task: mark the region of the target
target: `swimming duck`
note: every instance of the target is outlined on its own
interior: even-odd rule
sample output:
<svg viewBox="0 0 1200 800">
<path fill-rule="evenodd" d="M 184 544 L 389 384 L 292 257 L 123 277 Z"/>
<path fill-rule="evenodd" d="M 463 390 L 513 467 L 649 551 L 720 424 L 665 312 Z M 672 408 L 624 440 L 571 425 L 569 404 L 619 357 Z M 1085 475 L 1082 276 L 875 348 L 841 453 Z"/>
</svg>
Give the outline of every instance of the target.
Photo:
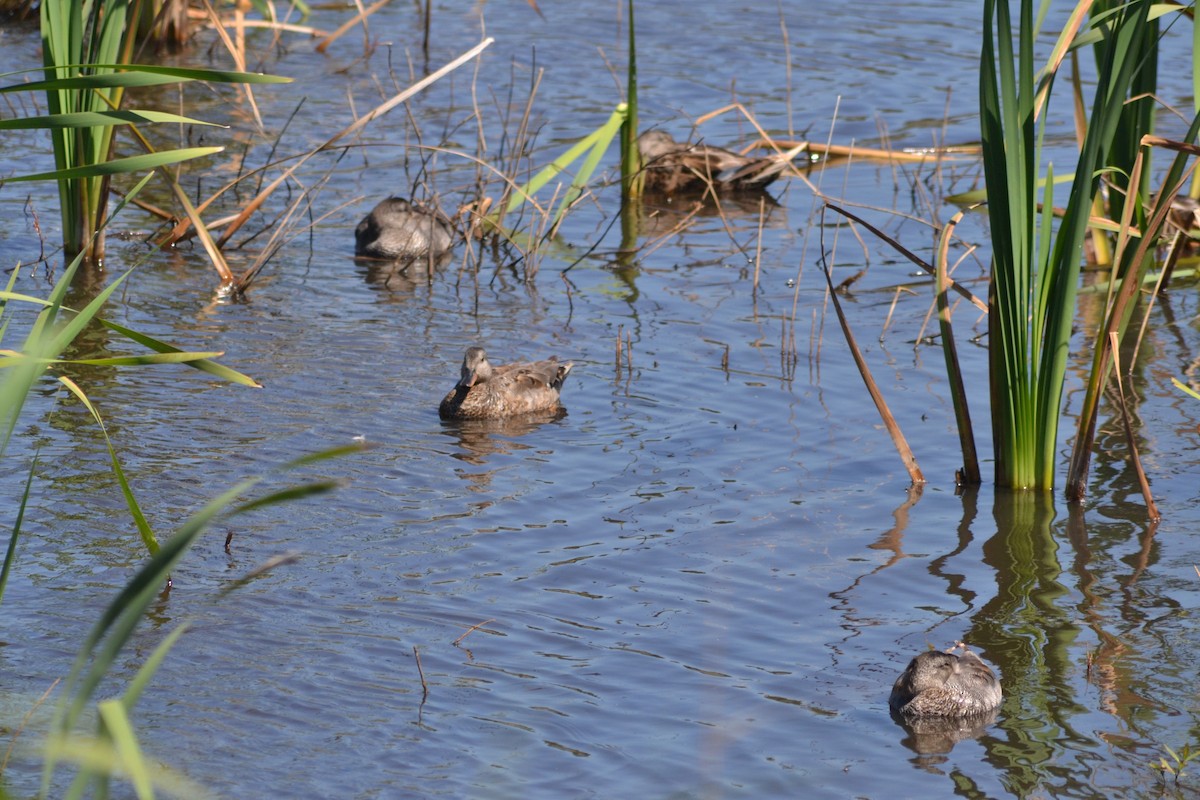
<svg viewBox="0 0 1200 800">
<path fill-rule="evenodd" d="M 536 362 L 523 362 L 494 366 L 489 362 L 483 347 L 469 347 L 465 353 L 459 381 L 440 403 L 439 414 L 443 419 L 496 419 L 534 412 L 550 411 L 559 407 L 559 396 L 565 379 L 574 365 L 569 362 L 560 364 L 556 357 Z"/>
<path fill-rule="evenodd" d="M 355 232 L 356 256 L 390 260 L 427 258 L 436 258 L 450 250 L 455 235 L 451 221 L 438 210 L 397 197 L 391 197 L 380 202 L 358 225 Z"/>
<path fill-rule="evenodd" d="M 945 651 L 927 651 L 913 658 L 893 687 L 889 700 L 890 707 L 905 717 L 963 717 L 990 712 L 1000 705 L 1002 697 L 1001 687 L 991 668 L 961 642 Z M 961 656 L 954 653 L 958 648 L 963 651 Z"/>
<path fill-rule="evenodd" d="M 647 130 L 636 139 L 645 177 L 644 187 L 647 192 L 667 195 L 705 192 L 710 185 L 718 192 L 754 191 L 763 189 L 772 182 L 790 165 L 791 161 L 804 147 L 804 144 L 782 155 L 752 158 L 712 145 L 679 143 L 669 133 L 659 130 Z"/>
</svg>

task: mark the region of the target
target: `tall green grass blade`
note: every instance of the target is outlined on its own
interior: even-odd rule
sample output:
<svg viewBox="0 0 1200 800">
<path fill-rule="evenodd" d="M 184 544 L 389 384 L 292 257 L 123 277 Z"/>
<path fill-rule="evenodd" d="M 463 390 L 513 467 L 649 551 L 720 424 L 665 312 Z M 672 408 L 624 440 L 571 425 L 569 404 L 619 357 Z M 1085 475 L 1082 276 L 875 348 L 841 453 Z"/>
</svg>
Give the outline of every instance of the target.
<svg viewBox="0 0 1200 800">
<path fill-rule="evenodd" d="M 5 181 L 13 183 L 48 180 L 67 181 L 144 171 L 222 152 L 225 148 L 217 146 L 178 149 L 91 163 L 89 165 L 33 174 L 8 177 Z"/>
<path fill-rule="evenodd" d="M 549 182 L 562 173 L 585 153 L 599 149 L 602 155 L 624 117 L 625 109 L 618 105 L 605 123 L 570 147 L 513 194 L 504 210 L 505 215 L 517 209 Z"/>
<path fill-rule="evenodd" d="M 112 666 L 118 653 L 128 640 L 154 596 L 166 582 L 167 576 L 209 523 L 240 495 L 253 486 L 258 480 L 251 479 L 238 484 L 211 501 L 189 519 L 132 578 L 109 605 L 86 637 L 64 685 L 52 729 L 55 736 L 68 738 L 75 729 L 85 706 L 89 703 L 104 676 Z M 43 769 L 42 795 L 47 796 L 51 776 L 56 766 L 56 758 L 49 753 Z"/>
<path fill-rule="evenodd" d="M 188 622 L 183 622 L 172 630 L 155 648 L 150 657 L 144 662 L 126 688 L 121 701 L 127 711 L 132 711 L 148 684 L 166 656 L 189 626 Z"/>
<path fill-rule="evenodd" d="M 122 468 L 116 451 L 109 436 L 101 415 L 81 388 L 72 379 L 60 375 L 59 380 L 84 406 L 91 414 L 102 432 L 110 457 L 113 473 L 117 479 L 128 508 L 139 532 L 141 538 L 150 555 L 157 553 L 159 549 L 159 544 L 135 497 Z"/>
<path fill-rule="evenodd" d="M 583 187 L 587 185 L 614 137 L 626 122 L 627 109 L 622 103 L 614 110 L 609 119 L 597 132 L 592 146 L 580 169 L 575 176 L 553 219 L 552 228 L 559 223 L 569 208 L 581 194 Z"/>
<path fill-rule="evenodd" d="M 227 126 L 207 122 L 171 113 L 146 110 L 118 110 L 81 112 L 57 115 L 47 115 L 24 117 L 0 120 L 0 130 L 16 130 L 78 128 L 108 125 L 146 123 L 172 123 L 227 128 Z"/>
<path fill-rule="evenodd" d="M 626 100 L 626 119 L 622 130 L 621 149 L 622 201 L 626 205 L 640 201 L 642 192 L 643 178 L 641 171 L 640 154 L 637 147 L 637 140 L 639 133 L 639 116 L 637 58 L 635 13 L 633 0 L 628 0 L 627 7 L 629 31 Z"/>
<path fill-rule="evenodd" d="M 3 563 L 0 567 L 0 602 L 2 602 L 8 578 L 15 560 L 17 546 L 20 536 L 34 475 L 36 470 L 38 456 L 36 452 L 32 458 L 24 490 L 17 510 L 17 514 L 8 542 Z"/>
<path fill-rule="evenodd" d="M 0 455 L 5 454 L 21 410 L 30 391 L 46 369 L 42 359 L 54 356 L 62 351 L 51 346 L 51 329 L 57 319 L 65 293 L 82 260 L 82 253 L 73 260 L 55 286 L 51 293 L 46 310 L 39 314 L 26 337 L 24 351 L 30 358 L 24 360 L 0 378 L 0 412 L 3 416 L 3 432 L 0 438 Z"/>
<path fill-rule="evenodd" d="M 188 366 L 210 374 L 222 380 L 237 384 L 254 388 L 262 388 L 260 384 L 249 376 L 213 361 L 206 359 L 199 360 L 188 360 L 183 362 Z M 114 322 L 100 318 L 97 322 L 108 329 L 123 335 L 131 340 L 159 353 L 180 353 L 185 352 L 173 346 Z"/>
<path fill-rule="evenodd" d="M 86 90 L 117 87 L 128 88 L 176 84 L 197 81 L 218 83 L 253 84 L 279 84 L 292 82 L 292 78 L 267 74 L 208 69 L 172 67 L 145 64 L 99 63 L 58 63 L 55 68 L 67 70 L 112 70 L 101 73 L 18 83 L 0 87 L 0 94 L 22 91 L 37 91 Z M 0 80 L 43 70 L 36 69 L 0 73 Z"/>
<path fill-rule="evenodd" d="M 1189 395 L 1198 400 L 1200 400 L 1200 394 L 1184 383 L 1176 378 L 1172 377 L 1171 381 L 1174 386 Z"/>
<path fill-rule="evenodd" d="M 109 739 L 113 744 L 121 770 L 132 784 L 139 800 L 153 800 L 155 795 L 152 781 L 144 756 L 125 707 L 119 699 L 101 701 L 98 705 L 99 716 L 104 728 L 105 738 Z"/>
</svg>

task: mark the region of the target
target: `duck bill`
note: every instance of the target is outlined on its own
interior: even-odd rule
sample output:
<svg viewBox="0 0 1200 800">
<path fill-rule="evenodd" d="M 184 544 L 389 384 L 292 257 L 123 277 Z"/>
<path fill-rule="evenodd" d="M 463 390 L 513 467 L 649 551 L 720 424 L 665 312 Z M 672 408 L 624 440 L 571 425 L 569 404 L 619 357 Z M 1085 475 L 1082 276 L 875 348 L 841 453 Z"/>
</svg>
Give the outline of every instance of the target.
<svg viewBox="0 0 1200 800">
<path fill-rule="evenodd" d="M 477 374 L 475 370 L 471 370 L 463 375 L 457 385 L 461 388 L 470 389 L 475 383 Z"/>
</svg>

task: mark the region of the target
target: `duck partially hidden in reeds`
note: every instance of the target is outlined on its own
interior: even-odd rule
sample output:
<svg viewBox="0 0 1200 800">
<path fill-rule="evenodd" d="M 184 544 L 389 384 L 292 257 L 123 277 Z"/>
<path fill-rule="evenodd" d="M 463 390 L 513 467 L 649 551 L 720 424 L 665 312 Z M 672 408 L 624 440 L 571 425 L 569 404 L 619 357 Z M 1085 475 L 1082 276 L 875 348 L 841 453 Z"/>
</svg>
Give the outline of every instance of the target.
<svg viewBox="0 0 1200 800">
<path fill-rule="evenodd" d="M 450 220 L 437 209 L 409 201 L 399 197 L 391 197 L 380 202 L 358 225 L 355 232 L 356 245 L 355 254 L 360 257 L 390 260 L 436 259 L 450 250 L 454 240 L 454 227 Z"/>
<path fill-rule="evenodd" d="M 647 130 L 638 137 L 637 144 L 644 171 L 644 188 L 647 193 L 670 196 L 680 194 L 700 194 L 712 189 L 721 193 L 761 191 L 783 173 L 806 145 L 801 145 L 783 154 L 756 158 L 747 157 L 722 148 L 701 143 L 693 144 L 677 142 L 669 133 L 659 130 Z"/>
<path fill-rule="evenodd" d="M 907 719 L 930 717 L 965 717 L 986 714 L 998 708 L 1002 699 L 1001 686 L 991 668 L 986 664 L 961 641 L 945 651 L 927 651 L 913 658 L 893 687 L 889 700 L 889 707 Z M 963 655 L 957 655 L 954 651 L 960 649 Z"/>
<path fill-rule="evenodd" d="M 470 347 L 465 352 L 459 381 L 440 403 L 439 414 L 443 419 L 498 419 L 539 412 L 551 411 L 560 408 L 560 393 L 563 383 L 573 366 L 570 362 L 560 363 L 556 357 L 534 362 L 519 362 L 496 366 L 490 364 L 482 347 Z"/>
</svg>

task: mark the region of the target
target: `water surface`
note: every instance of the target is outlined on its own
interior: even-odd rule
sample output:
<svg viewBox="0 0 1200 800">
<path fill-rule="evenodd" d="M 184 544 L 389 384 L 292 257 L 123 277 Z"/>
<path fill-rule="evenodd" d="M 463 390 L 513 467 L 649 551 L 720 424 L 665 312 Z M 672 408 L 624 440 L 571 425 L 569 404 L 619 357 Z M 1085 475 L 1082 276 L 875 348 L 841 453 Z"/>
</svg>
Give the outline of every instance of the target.
<svg viewBox="0 0 1200 800">
<path fill-rule="evenodd" d="M 354 224 L 384 194 L 439 194 L 449 206 L 474 185 L 470 160 L 439 154 L 423 176 L 414 132 L 475 154 L 472 79 L 491 156 L 498 159 L 505 114 L 520 114 L 532 78 L 544 67 L 531 118 L 537 165 L 601 123 L 619 98 L 604 61 L 620 64 L 626 39 L 614 4 L 542 4 L 545 21 L 518 0 L 435 10 L 431 64 L 442 64 L 487 35 L 497 37 L 475 77 L 463 70 L 369 128 L 357 148 L 315 162 L 299 176 L 306 187 L 326 178 L 315 213 L 335 212 L 278 253 L 244 303 L 213 300 L 214 276 L 197 248 L 166 255 L 114 240 L 111 273 L 138 262 L 111 312 L 118 321 L 186 347 L 225 350 L 224 361 L 263 382 L 262 391 L 217 384 L 182 369 L 82 372 L 153 527 L 163 536 L 224 487 L 303 454 L 363 437 L 372 449 L 303 474 L 347 479 L 336 494 L 238 518 L 203 537 L 140 629 L 108 693 L 115 693 L 170 629 L 191 622 L 139 706 L 137 724 L 148 752 L 224 797 L 721 797 L 1160 796 L 1153 760 L 1193 739 L 1197 550 L 1186 535 L 1200 517 L 1194 481 L 1198 407 L 1168 384 L 1196 364 L 1196 294 L 1183 285 L 1156 308 L 1135 377 L 1143 453 L 1166 520 L 1148 529 L 1116 422 L 1105 423 L 1086 506 L 955 490 L 956 442 L 938 347 L 923 340 L 929 284 L 883 245 L 813 215 L 813 193 L 797 179 L 779 187 L 760 239 L 758 209 L 705 218 L 624 266 L 603 255 L 576 262 L 551 250 L 536 263 L 464 256 L 432 274 L 382 275 L 350 259 Z M 914 147 L 973 141 L 979 11 L 918 3 L 791 4 L 781 11 L 656 4 L 638 12 L 643 119 L 685 136 L 694 118 L 737 99 L 771 132 L 824 139 L 836 112 L 835 142 Z M 4 596 L 1 658 L 7 725 L 68 668 L 82 635 L 143 558 L 94 423 L 48 379 L 31 399 L 2 478 L 9 497 L 19 496 L 33 448 L 42 448 L 17 569 Z M 302 98 L 282 151 L 314 145 L 375 104 L 421 66 L 420 27 L 411 4 L 394 4 L 373 15 L 371 58 L 349 36 L 324 57 L 296 38 L 262 67 L 298 81 L 257 94 L 272 138 Z M 995 725 L 955 745 L 919 740 L 889 718 L 886 693 L 913 653 L 963 639 L 980 649 L 1002 674 L 1007 698 Z M 567 416 L 536 426 L 458 426 L 438 420 L 436 402 L 454 382 L 464 347 L 483 342 L 497 361 L 557 354 L 577 364 L 564 390 Z M 829 194 L 875 208 L 944 219 L 956 210 L 937 198 L 970 185 L 978 169 L 969 159 L 945 168 L 862 164 L 813 174 Z M 867 269 L 842 303 L 929 482 L 913 489 L 852 363 L 825 294 L 817 254 L 834 249 L 835 281 Z M 616 193 L 610 187 L 568 218 L 563 241 L 611 254 Z M 39 252 L 24 189 L 0 189 L 9 222 L 0 229 L 0 253 L 9 264 Z M 986 325 L 963 309 L 958 316 L 985 457 L 986 350 L 965 340 Z M 700 128 L 706 140 L 734 144 L 754 138 L 746 122 L 728 114 Z M 875 211 L 875 220 L 927 255 L 930 228 Z M 36 788 L 36 764 L 25 752 L 5 775 L 22 796 Z M 51 235 L 57 228 L 55 197 L 35 186 L 29 203 Z M 220 590 L 278 554 L 297 556 L 226 597 Z M 245 123 L 245 108 L 225 94 L 197 115 Z M 4 50 L 36 64 L 34 35 L 6 30 Z M 963 263 L 958 276 L 982 294 L 986 248 Z M 271 137 L 254 139 L 248 162 L 266 161 Z M 964 240 L 987 245 L 980 222 L 967 220 Z M 46 291 L 42 272 L 22 279 L 25 291 Z M 313 21 L 331 30 L 342 16 L 323 9 Z M 231 254 L 244 270 L 260 243 Z M 125 348 L 97 334 L 90 347 Z M 8 153 L 5 173 L 28 167 Z M 23 742 L 45 728 L 38 714 Z M 632 349 L 617 366 L 618 338 Z"/>
</svg>

